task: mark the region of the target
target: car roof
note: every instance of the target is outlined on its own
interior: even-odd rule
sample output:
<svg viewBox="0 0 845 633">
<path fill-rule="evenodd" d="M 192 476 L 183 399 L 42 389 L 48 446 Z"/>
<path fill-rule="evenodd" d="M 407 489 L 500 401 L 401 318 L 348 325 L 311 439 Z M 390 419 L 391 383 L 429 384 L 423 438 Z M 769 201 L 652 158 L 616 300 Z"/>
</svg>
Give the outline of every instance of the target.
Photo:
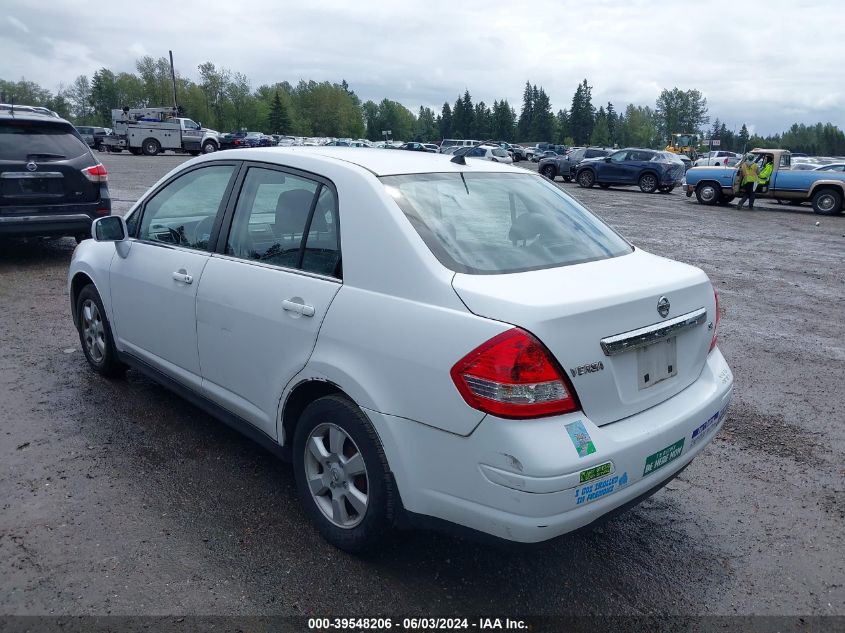
<svg viewBox="0 0 845 633">
<path fill-rule="evenodd" d="M 16 108 L 13 111 L 0 109 L 0 120 L 5 121 L 11 121 L 16 120 L 25 121 L 57 123 L 63 123 L 71 127 L 73 126 L 70 122 L 62 118 L 41 113 L 25 110 L 20 110 Z"/>
<path fill-rule="evenodd" d="M 491 172 L 530 173 L 520 168 L 516 168 L 500 163 L 470 159 L 465 165 L 452 162 L 453 156 L 426 152 L 400 152 L 366 148 L 322 146 L 299 146 L 297 147 L 277 147 L 229 150 L 206 155 L 208 159 L 237 159 L 285 163 L 285 158 L 294 155 L 302 155 L 330 163 L 351 164 L 356 165 L 378 176 L 422 173 L 465 172 Z"/>
</svg>

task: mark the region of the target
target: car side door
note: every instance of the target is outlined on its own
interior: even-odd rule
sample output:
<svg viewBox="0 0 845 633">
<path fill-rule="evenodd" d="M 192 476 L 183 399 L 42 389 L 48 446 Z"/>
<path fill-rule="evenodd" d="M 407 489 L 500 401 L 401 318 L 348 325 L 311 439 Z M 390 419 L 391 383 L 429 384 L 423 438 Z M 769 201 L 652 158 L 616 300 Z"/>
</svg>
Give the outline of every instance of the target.
<svg viewBox="0 0 845 633">
<path fill-rule="evenodd" d="M 272 438 L 277 438 L 277 412 L 283 389 L 308 361 L 327 310 L 342 284 L 337 193 L 333 183 L 320 177 L 264 164 L 250 163 L 237 184 L 239 195 L 230 202 L 217 250 L 206 266 L 197 297 L 197 332 L 204 395 L 255 426 Z"/>
<path fill-rule="evenodd" d="M 623 183 L 626 170 L 629 153 L 627 150 L 621 150 L 611 154 L 609 157 L 596 159 L 596 170 L 599 175 L 597 181 L 604 183 Z"/>
<path fill-rule="evenodd" d="M 176 175 L 153 192 L 128 222 L 130 238 L 126 255 L 116 254 L 110 266 L 110 288 L 114 316 L 113 327 L 118 348 L 187 385 L 199 389 L 201 382 L 196 331 L 196 293 L 205 267 L 210 257 L 210 251 L 222 220 L 222 215 L 240 164 L 233 161 L 201 165 Z"/>
</svg>

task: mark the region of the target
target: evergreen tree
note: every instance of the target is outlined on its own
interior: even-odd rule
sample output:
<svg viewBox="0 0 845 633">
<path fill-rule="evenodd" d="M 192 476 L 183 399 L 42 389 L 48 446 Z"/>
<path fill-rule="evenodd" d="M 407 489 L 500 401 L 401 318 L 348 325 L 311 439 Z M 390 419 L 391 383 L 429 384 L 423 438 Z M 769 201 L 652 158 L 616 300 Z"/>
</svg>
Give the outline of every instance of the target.
<svg viewBox="0 0 845 633">
<path fill-rule="evenodd" d="M 291 118 L 287 107 L 281 98 L 278 90 L 275 90 L 268 118 L 268 124 L 271 131 L 276 134 L 289 134 L 291 127 Z"/>
<path fill-rule="evenodd" d="M 603 107 L 600 107 L 596 116 L 590 139 L 590 145 L 605 147 L 610 145 L 610 135 L 608 119 L 607 115 Z"/>
<path fill-rule="evenodd" d="M 577 87 L 573 98 L 569 116 L 570 128 L 574 140 L 577 145 L 585 145 L 588 141 L 591 135 L 594 123 L 595 112 L 592 104 L 591 95 L 592 87 L 588 85 L 587 81 L 585 78 Z"/>
<path fill-rule="evenodd" d="M 566 141 L 571 137 L 569 123 L 569 117 L 568 112 L 564 109 L 559 109 L 556 115 L 557 123 L 557 143 L 570 146 L 571 142 Z"/>
<path fill-rule="evenodd" d="M 557 138 L 555 117 L 552 113 L 550 99 L 541 86 L 539 89 L 536 85 L 532 88 L 533 116 L 530 128 L 530 138 L 538 141 L 547 142 L 553 142 Z"/>
<path fill-rule="evenodd" d="M 517 125 L 517 135 L 521 141 L 526 142 L 532 140 L 530 137 L 533 118 L 533 112 L 534 108 L 533 99 L 534 92 L 530 84 L 527 80 L 523 94 L 523 101 L 522 108 Z"/>
<path fill-rule="evenodd" d="M 515 127 L 515 114 L 513 110 L 506 99 L 499 101 L 494 101 L 492 112 L 492 136 L 497 140 L 502 140 L 508 142 L 514 141 Z"/>
<path fill-rule="evenodd" d="M 748 142 L 750 137 L 749 132 L 747 128 L 745 123 L 743 123 L 737 139 L 737 146 L 740 152 L 744 152 L 748 149 Z"/>
<path fill-rule="evenodd" d="M 617 141 L 616 136 L 616 129 L 618 122 L 618 116 L 612 103 L 608 101 L 606 111 L 608 131 L 609 133 L 609 141 L 608 145 L 615 146 Z"/>
<path fill-rule="evenodd" d="M 452 134 L 453 118 L 452 110 L 448 102 L 444 102 L 439 119 L 439 130 L 441 139 L 451 138 Z"/>
</svg>

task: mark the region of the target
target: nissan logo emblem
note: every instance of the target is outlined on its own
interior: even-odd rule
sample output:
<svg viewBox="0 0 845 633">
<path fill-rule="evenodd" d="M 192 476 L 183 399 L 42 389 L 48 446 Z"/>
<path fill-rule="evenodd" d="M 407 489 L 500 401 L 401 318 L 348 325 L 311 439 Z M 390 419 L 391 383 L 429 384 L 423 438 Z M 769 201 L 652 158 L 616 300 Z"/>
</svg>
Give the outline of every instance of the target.
<svg viewBox="0 0 845 633">
<path fill-rule="evenodd" d="M 32 172 L 36 171 L 38 167 L 35 161 L 31 160 L 26 164 L 26 169 L 31 172 Z"/>
<path fill-rule="evenodd" d="M 670 311 L 670 303 L 667 297 L 663 296 L 658 300 L 657 306 L 657 310 L 661 317 L 666 318 Z"/>
</svg>

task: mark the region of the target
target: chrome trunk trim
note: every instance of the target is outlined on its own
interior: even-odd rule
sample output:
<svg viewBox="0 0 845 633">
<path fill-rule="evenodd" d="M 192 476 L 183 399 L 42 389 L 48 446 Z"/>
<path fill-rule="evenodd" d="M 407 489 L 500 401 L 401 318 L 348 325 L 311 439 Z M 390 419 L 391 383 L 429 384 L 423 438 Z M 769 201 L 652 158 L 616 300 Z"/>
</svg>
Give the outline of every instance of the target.
<svg viewBox="0 0 845 633">
<path fill-rule="evenodd" d="M 707 317 L 707 311 L 704 307 L 666 321 L 601 339 L 600 343 L 605 356 L 611 356 L 644 347 L 660 340 L 674 336 L 685 330 L 693 328 L 703 323 Z"/>
</svg>

